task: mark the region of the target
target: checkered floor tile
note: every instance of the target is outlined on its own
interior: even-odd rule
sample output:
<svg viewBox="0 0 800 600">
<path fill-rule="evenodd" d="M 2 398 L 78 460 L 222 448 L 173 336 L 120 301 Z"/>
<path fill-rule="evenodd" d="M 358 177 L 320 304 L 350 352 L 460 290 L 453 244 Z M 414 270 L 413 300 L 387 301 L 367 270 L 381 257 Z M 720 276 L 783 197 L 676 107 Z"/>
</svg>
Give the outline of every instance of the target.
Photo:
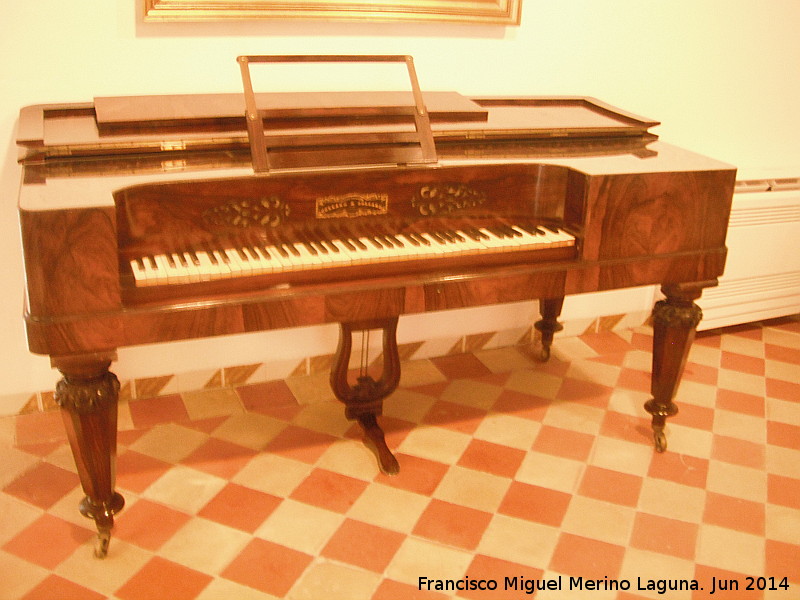
<svg viewBox="0 0 800 600">
<path fill-rule="evenodd" d="M 16 442 L 0 448 L 0 595 L 5 600 L 73 599 L 158 600 L 272 599 L 313 600 L 483 599 L 598 600 L 729 598 L 800 599 L 800 319 L 794 318 L 700 334 L 692 350 L 677 400 L 681 412 L 668 422 L 669 451 L 655 454 L 643 403 L 648 399 L 651 332 L 646 328 L 557 340 L 550 363 L 540 364 L 522 348 L 505 348 L 406 364 L 400 388 L 387 400 L 382 423 L 402 468 L 394 478 L 380 474 L 359 433 L 328 394 L 326 378 L 291 379 L 214 392 L 136 401 L 120 406 L 118 486 L 128 502 L 119 516 L 107 559 L 92 557 L 93 528 L 76 510 L 82 494 L 57 412 L 15 417 Z"/>
</svg>

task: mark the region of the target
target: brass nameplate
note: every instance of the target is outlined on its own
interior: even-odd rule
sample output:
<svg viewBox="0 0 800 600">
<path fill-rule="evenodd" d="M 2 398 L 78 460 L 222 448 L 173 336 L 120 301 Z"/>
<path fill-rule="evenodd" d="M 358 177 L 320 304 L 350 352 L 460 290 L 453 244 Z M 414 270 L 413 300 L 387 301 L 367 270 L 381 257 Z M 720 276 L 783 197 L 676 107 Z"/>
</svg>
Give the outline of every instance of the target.
<svg viewBox="0 0 800 600">
<path fill-rule="evenodd" d="M 364 216 L 384 215 L 388 213 L 388 193 L 369 193 L 354 192 L 342 195 L 320 197 L 316 199 L 316 218 L 350 218 Z"/>
</svg>

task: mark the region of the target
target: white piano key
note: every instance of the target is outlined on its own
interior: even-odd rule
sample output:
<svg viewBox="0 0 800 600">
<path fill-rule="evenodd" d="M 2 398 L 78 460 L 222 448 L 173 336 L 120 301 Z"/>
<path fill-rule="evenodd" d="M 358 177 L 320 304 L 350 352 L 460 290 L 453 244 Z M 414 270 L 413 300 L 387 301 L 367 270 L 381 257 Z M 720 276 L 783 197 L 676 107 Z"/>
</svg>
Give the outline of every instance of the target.
<svg viewBox="0 0 800 600">
<path fill-rule="evenodd" d="M 228 277 L 244 277 L 268 273 L 286 273 L 332 267 L 343 267 L 364 264 L 418 261 L 422 264 L 427 259 L 486 252 L 495 253 L 575 245 L 575 237 L 555 227 L 500 225 L 494 226 L 456 228 L 422 232 L 391 233 L 385 232 L 372 235 L 349 236 L 350 231 L 342 230 L 340 237 L 325 239 L 317 238 L 312 231 L 305 241 L 277 242 L 273 245 L 210 248 L 200 251 L 162 254 L 129 261 L 136 286 L 169 285 L 188 282 L 207 281 Z"/>
</svg>

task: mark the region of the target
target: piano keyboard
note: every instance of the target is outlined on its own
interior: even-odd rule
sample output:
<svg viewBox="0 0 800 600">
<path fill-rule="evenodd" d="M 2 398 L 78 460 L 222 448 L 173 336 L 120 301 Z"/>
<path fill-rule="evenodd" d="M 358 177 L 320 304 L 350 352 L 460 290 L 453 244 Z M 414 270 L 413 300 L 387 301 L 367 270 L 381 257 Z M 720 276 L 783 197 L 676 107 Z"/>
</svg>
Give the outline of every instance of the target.
<svg viewBox="0 0 800 600">
<path fill-rule="evenodd" d="M 465 227 L 424 232 L 386 233 L 372 233 L 364 235 L 341 235 L 327 239 L 311 236 L 301 241 L 237 245 L 215 248 L 211 247 L 134 258 L 130 264 L 137 287 L 171 285 L 259 275 L 288 273 L 306 270 L 406 261 L 423 261 L 427 259 L 482 253 L 493 253 L 575 246 L 575 237 L 560 229 L 541 226 L 517 225 L 494 225 L 485 227 Z"/>
</svg>

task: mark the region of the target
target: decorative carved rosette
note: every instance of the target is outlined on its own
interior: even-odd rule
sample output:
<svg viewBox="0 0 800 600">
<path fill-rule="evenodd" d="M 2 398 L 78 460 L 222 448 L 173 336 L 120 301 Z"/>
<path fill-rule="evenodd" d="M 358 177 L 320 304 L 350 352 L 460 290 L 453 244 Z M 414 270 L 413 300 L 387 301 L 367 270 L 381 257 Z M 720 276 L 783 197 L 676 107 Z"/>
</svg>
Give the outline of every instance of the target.
<svg viewBox="0 0 800 600">
<path fill-rule="evenodd" d="M 265 227 L 278 227 L 290 213 L 289 205 L 276 196 L 253 199 L 247 198 L 219 205 L 204 212 L 203 217 L 206 222 L 212 225 L 245 228 L 256 226 Z"/>
<path fill-rule="evenodd" d="M 432 216 L 444 214 L 456 214 L 482 205 L 486 200 L 485 194 L 463 183 L 437 183 L 421 186 L 412 199 L 412 206 L 423 216 Z"/>
<path fill-rule="evenodd" d="M 659 323 L 668 327 L 696 328 L 702 319 L 703 315 L 700 307 L 694 303 L 682 304 L 676 304 L 672 303 L 667 300 L 661 300 L 656 303 L 653 310 L 653 319 L 655 323 Z"/>
<path fill-rule="evenodd" d="M 102 410 L 106 405 L 115 403 L 118 396 L 120 385 L 115 374 L 108 372 L 98 378 L 85 380 L 69 380 L 65 377 L 57 383 L 55 393 L 55 400 L 60 407 L 71 412 L 82 414 L 86 414 Z"/>
</svg>

